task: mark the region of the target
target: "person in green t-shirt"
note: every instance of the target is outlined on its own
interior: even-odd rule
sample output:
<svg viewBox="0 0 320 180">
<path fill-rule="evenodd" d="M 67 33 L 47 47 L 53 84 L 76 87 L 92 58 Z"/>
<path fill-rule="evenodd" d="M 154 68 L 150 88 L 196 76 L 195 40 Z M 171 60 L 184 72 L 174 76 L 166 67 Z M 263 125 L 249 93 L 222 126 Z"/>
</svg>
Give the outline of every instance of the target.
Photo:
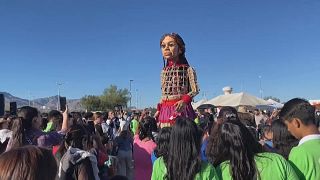
<svg viewBox="0 0 320 180">
<path fill-rule="evenodd" d="M 207 157 L 217 168 L 217 173 L 220 179 L 224 180 L 227 179 L 241 180 L 252 179 L 273 179 L 294 180 L 298 179 L 296 174 L 290 164 L 281 156 L 277 154 L 263 152 L 263 149 L 260 143 L 258 143 L 248 129 L 239 120 L 236 109 L 232 107 L 222 107 L 217 118 L 219 119 L 218 123 L 212 132 L 213 136 L 210 136 L 207 148 Z"/>
<path fill-rule="evenodd" d="M 258 170 L 258 172 L 252 177 L 259 177 L 256 179 L 262 179 L 262 180 L 266 179 L 289 180 L 298 180 L 298 177 L 289 162 L 280 155 L 275 153 L 263 152 L 255 154 L 254 158 L 255 162 L 255 165 Z M 217 174 L 219 175 L 220 179 L 225 180 L 233 179 L 231 175 L 230 170 L 231 165 L 230 161 L 225 161 L 219 165 L 218 166 L 216 170 L 217 170 Z"/>
<path fill-rule="evenodd" d="M 138 129 L 139 123 L 137 119 L 139 119 L 139 115 L 138 114 L 134 114 L 133 118 L 130 123 L 130 129 L 134 136 L 136 134 Z"/>
<path fill-rule="evenodd" d="M 170 138 L 168 150 L 168 154 L 163 157 L 159 157 L 155 162 L 153 166 L 152 176 L 151 180 L 166 180 L 164 179 L 173 180 L 219 180 L 214 167 L 208 163 L 201 161 L 200 154 L 201 138 L 202 134 L 195 123 L 195 122 L 190 119 L 179 117 L 175 120 L 175 124 L 172 128 Z"/>
<path fill-rule="evenodd" d="M 48 117 L 48 122 L 46 127 L 43 131 L 45 132 L 58 131 L 61 129 L 60 127 L 62 123 L 63 119 L 62 113 L 56 110 L 53 110 L 49 112 Z"/>
<path fill-rule="evenodd" d="M 279 115 L 281 120 L 285 123 L 287 127 L 289 132 L 298 139 L 300 140 L 298 146 L 293 148 L 290 152 L 289 156 L 289 160 L 296 172 L 299 177 L 299 179 L 306 180 L 320 179 L 320 151 L 319 153 L 320 145 L 320 134 L 317 126 L 315 123 L 315 109 L 308 101 L 299 98 L 295 98 L 285 103 Z"/>
</svg>

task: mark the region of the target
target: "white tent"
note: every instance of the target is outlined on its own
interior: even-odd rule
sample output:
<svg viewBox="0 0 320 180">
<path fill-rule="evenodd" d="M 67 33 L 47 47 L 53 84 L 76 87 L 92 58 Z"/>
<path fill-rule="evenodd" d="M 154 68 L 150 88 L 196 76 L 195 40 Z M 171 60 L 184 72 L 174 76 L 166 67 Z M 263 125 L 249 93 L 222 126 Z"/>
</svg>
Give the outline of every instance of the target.
<svg viewBox="0 0 320 180">
<path fill-rule="evenodd" d="M 272 99 L 268 99 L 267 101 L 269 104 L 267 105 L 269 105 L 276 108 L 282 108 L 283 106 L 283 104 L 276 101 Z"/>
<path fill-rule="evenodd" d="M 221 95 L 214 98 L 206 102 L 207 104 L 211 104 L 217 106 L 234 106 L 232 107 L 243 105 L 248 106 L 267 105 L 268 103 L 268 102 L 264 100 L 246 93 L 242 92 L 241 93 L 237 93 Z"/>
<path fill-rule="evenodd" d="M 203 104 L 208 100 L 202 99 L 196 102 L 192 102 L 191 104 L 194 110 L 195 109 L 196 109 L 201 105 Z"/>
<path fill-rule="evenodd" d="M 309 100 L 309 103 L 313 105 L 320 105 L 320 100 Z"/>
</svg>

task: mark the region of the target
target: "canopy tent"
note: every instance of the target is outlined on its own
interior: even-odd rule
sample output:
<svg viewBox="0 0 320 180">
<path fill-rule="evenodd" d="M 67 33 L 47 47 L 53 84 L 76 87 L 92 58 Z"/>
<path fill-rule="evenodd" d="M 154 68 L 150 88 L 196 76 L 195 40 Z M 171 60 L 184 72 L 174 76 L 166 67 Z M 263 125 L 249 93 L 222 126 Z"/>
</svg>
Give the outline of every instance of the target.
<svg viewBox="0 0 320 180">
<path fill-rule="evenodd" d="M 266 110 L 271 112 L 276 109 L 277 109 L 277 108 L 271 105 L 257 105 L 256 108 L 262 110 Z"/>
<path fill-rule="evenodd" d="M 316 107 L 316 109 L 320 109 L 320 100 L 309 100 L 309 103 L 312 105 Z"/>
<path fill-rule="evenodd" d="M 268 103 L 268 102 L 264 100 L 246 93 L 242 92 L 241 93 L 237 93 L 221 95 L 214 98 L 206 102 L 207 104 L 211 104 L 217 106 L 232 106 L 234 107 L 242 105 L 244 106 L 248 106 L 267 105 Z"/>
<path fill-rule="evenodd" d="M 314 106 L 319 105 L 320 105 L 320 100 L 309 100 L 309 103 L 312 105 L 316 105 Z"/>
<path fill-rule="evenodd" d="M 201 105 L 203 104 L 208 100 L 202 99 L 196 102 L 192 102 L 191 104 L 194 110 L 195 109 L 196 109 Z"/>
<path fill-rule="evenodd" d="M 276 101 L 272 99 L 268 99 L 267 101 L 269 104 L 267 105 L 270 105 L 276 108 L 282 108 L 283 106 L 283 104 Z"/>
<path fill-rule="evenodd" d="M 197 109 L 211 109 L 215 108 L 215 106 L 211 104 L 205 104 L 207 103 L 203 104 L 197 107 Z"/>
</svg>

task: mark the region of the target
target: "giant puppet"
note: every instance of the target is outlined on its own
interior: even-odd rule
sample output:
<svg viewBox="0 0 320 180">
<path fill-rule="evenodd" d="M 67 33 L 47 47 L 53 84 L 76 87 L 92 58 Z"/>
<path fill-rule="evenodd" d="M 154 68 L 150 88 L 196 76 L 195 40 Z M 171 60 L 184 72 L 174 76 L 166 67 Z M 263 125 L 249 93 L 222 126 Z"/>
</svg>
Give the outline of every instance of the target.
<svg viewBox="0 0 320 180">
<path fill-rule="evenodd" d="M 160 45 L 163 57 L 164 63 L 164 67 L 161 73 L 161 91 L 162 93 L 160 102 L 158 105 L 159 116 L 158 118 L 161 127 L 172 126 L 178 116 L 186 117 L 192 120 L 196 117 L 195 113 L 191 105 L 191 102 L 194 96 L 196 96 L 199 92 L 195 70 L 189 66 L 188 62 L 185 56 L 185 44 L 182 38 L 176 33 L 170 33 L 168 34 L 164 34 L 160 40 Z"/>
</svg>

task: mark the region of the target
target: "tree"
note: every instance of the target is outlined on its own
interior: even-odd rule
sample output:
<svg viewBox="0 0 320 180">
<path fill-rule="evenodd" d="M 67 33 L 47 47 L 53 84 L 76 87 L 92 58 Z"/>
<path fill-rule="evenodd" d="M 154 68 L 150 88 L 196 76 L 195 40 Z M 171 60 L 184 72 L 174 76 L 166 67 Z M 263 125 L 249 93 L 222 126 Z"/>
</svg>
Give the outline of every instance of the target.
<svg viewBox="0 0 320 180">
<path fill-rule="evenodd" d="M 98 96 L 91 95 L 87 95 L 82 98 L 81 99 L 81 104 L 89 111 L 96 111 L 98 110 L 103 111 L 111 109 L 114 109 L 115 106 L 126 106 L 126 105 L 129 100 L 129 91 L 126 89 L 119 89 L 114 85 L 110 85 L 110 87 L 104 90 L 102 95 Z"/>
<path fill-rule="evenodd" d="M 103 93 L 100 98 L 101 98 L 101 105 L 106 109 L 112 109 L 116 106 L 120 105 L 125 107 L 130 98 L 129 95 L 129 91 L 126 89 L 118 89 L 117 86 L 113 85 L 110 85 L 110 87 L 105 89 Z"/>
<path fill-rule="evenodd" d="M 93 111 L 102 110 L 101 107 L 101 101 L 99 96 L 89 95 L 85 95 L 87 96 L 82 97 L 80 103 L 81 101 L 81 103 L 85 108 L 86 109 L 89 111 Z"/>
<path fill-rule="evenodd" d="M 280 99 L 272 96 L 267 96 L 263 98 L 265 99 L 264 100 L 272 99 L 273 100 L 280 103 Z"/>
</svg>

